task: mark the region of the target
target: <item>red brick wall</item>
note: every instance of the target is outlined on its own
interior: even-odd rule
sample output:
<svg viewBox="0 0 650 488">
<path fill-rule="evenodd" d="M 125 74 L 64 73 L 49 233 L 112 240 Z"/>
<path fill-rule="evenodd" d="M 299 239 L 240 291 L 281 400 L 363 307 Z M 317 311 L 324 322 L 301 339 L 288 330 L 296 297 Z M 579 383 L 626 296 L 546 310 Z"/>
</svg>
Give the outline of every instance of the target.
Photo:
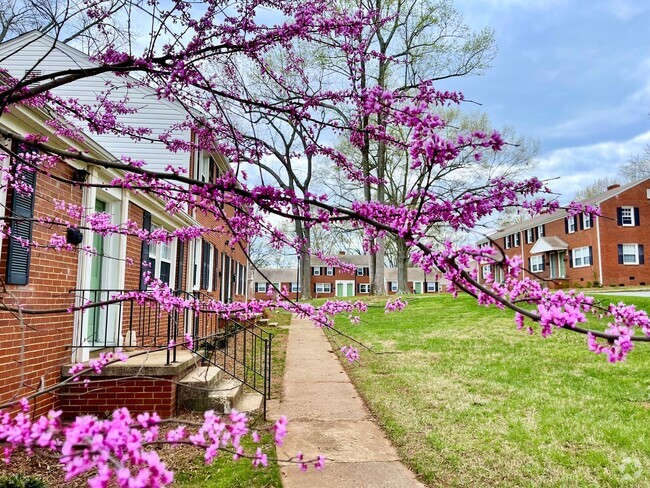
<svg viewBox="0 0 650 488">
<path fill-rule="evenodd" d="M 18 319 L 12 313 L 0 311 L 0 403 L 33 392 L 43 378 L 45 386 L 50 386 L 60 381 L 60 366 L 70 361 L 73 341 L 73 314 L 24 315 L 25 328 L 22 332 Z M 6 285 L 7 293 L 2 293 L 2 302 L 13 307 L 16 303 L 10 294 L 26 309 L 37 309 L 66 308 L 75 302 L 72 291 L 76 286 L 78 255 L 77 251 L 58 252 L 41 247 L 31 250 L 29 282 L 26 286 Z M 54 198 L 81 205 L 82 191 L 67 183 L 57 181 L 39 174 L 36 181 L 36 194 L 34 206 L 34 217 L 59 217 L 68 221 L 73 221 L 68 216 L 56 210 L 52 202 Z M 33 239 L 40 244 L 47 244 L 52 234 L 65 235 L 66 228 L 44 226 L 34 223 L 33 230 Z M 36 406 L 39 413 L 58 406 L 57 396 L 45 395 L 38 399 Z M 0 264 L 0 276 L 6 276 L 8 238 L 4 237 L 2 245 Z M 72 178 L 72 168 L 60 162 L 52 170 L 52 174 L 66 178 Z M 24 362 L 20 362 L 21 345 L 25 345 Z M 11 208 L 12 194 L 7 194 L 7 207 Z M 20 337 L 24 331 L 24 343 Z"/>
<path fill-rule="evenodd" d="M 313 297 L 318 298 L 325 298 L 334 297 L 336 294 L 336 281 L 355 281 L 355 295 L 359 295 L 358 290 L 358 284 L 363 283 L 370 283 L 370 279 L 369 275 L 359 276 L 356 275 L 356 271 L 350 272 L 346 272 L 338 267 L 334 267 L 334 276 L 327 276 L 326 273 L 327 267 L 323 266 L 321 269 L 321 276 L 316 276 L 311 273 L 311 292 Z M 331 293 L 316 293 L 315 288 L 316 283 L 331 283 Z M 311 272 L 313 274 L 313 266 Z"/>
<path fill-rule="evenodd" d="M 81 383 L 75 383 L 62 390 L 60 405 L 65 417 L 72 417 L 80 413 L 96 414 L 101 416 L 119 407 L 127 407 L 132 413 L 149 412 L 157 412 L 162 418 L 176 415 L 176 395 L 177 385 L 172 381 L 178 379 L 169 375 L 156 379 L 134 378 L 99 378 L 98 382 L 92 381 L 87 388 Z"/>
</svg>

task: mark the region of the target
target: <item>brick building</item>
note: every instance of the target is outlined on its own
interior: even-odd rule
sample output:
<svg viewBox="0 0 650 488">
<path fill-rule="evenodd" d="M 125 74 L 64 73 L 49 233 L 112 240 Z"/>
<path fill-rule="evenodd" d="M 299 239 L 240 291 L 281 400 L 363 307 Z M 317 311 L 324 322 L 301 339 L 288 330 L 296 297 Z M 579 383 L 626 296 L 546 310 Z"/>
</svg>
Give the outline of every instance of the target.
<svg viewBox="0 0 650 488">
<path fill-rule="evenodd" d="M 613 185 L 605 192 L 580 202 L 600 207 L 601 216 L 591 218 L 583 214 L 571 217 L 563 210 L 547 215 L 541 215 L 513 225 L 477 242 L 481 245 L 491 245 L 510 257 L 520 255 L 526 269 L 523 274 L 545 282 L 553 288 L 596 285 L 611 286 L 629 286 L 650 284 L 650 266 L 645 259 L 645 250 L 650 249 L 650 177 L 623 185 Z M 479 279 L 483 282 L 488 275 L 499 281 L 504 277 L 499 264 L 484 264 L 479 271 Z"/>
<path fill-rule="evenodd" d="M 243 245 L 229 246 L 231 236 L 214 217 L 196 212 L 180 211 L 170 214 L 161 200 L 149 195 L 111 188 L 109 182 L 121 176 L 120 172 L 74 161 L 60 161 L 52 170 L 53 178 L 38 173 L 27 183 L 34 188 L 33 198 L 22 198 L 4 190 L 0 191 L 0 215 L 28 217 L 57 217 L 83 227 L 84 221 L 75 221 L 54 205 L 54 199 L 81 205 L 89 212 L 108 214 L 112 224 L 122 224 L 130 220 L 148 231 L 163 228 L 169 231 L 199 225 L 216 229 L 193 241 L 145 244 L 135 236 L 119 235 L 100 236 L 83 229 L 81 246 L 90 246 L 98 252 L 93 255 L 79 250 L 56 252 L 45 245 L 55 230 L 36 221 L 28 223 L 16 221 L 11 224 L 12 237 L 1 236 L 0 272 L 5 276 L 6 288 L 1 301 L 8 306 L 19 305 L 28 310 L 66 308 L 75 303 L 102 302 L 121 291 L 146 289 L 142 270 L 149 268 L 152 276 L 165 282 L 181 297 L 195 299 L 217 298 L 227 302 L 246 299 L 248 268 Z M 120 346 L 157 347 L 169 343 L 171 326 L 176 337 L 188 332 L 200 335 L 214 318 L 188 314 L 167 314 L 158 308 L 125 302 L 76 314 L 26 315 L 22 323 L 10 312 L 0 311 L 0 403 L 29 392 L 40 385 L 48 386 L 61 380 L 63 364 L 87 360 L 99 351 Z M 56 135 L 49 121 L 57 116 L 47 110 L 13 105 L 11 112 L 2 114 L 0 126 L 5 132 L 18 134 L 37 133 L 47 135 L 51 144 L 63 150 L 73 147 L 99 159 L 113 160 L 122 155 L 144 160 L 150 169 L 161 170 L 171 165 L 202 181 L 209 181 L 230 170 L 229 164 L 215 152 L 200 151 L 170 152 L 162 145 L 107 133 L 91 138 L 86 135 L 83 142 Z M 82 397 L 45 395 L 37 399 L 37 410 L 58 408 L 102 412 L 124 403 L 136 410 L 155 410 L 170 416 L 176 409 L 176 387 L 160 387 L 170 379 L 180 379 L 189 369 L 177 364 L 162 373 L 159 383 L 138 379 L 131 382 L 119 380 L 125 370 L 112 372 L 116 383 L 106 382 L 94 393 Z M 0 45 L 4 69 L 21 78 L 38 60 L 41 73 L 94 65 L 83 53 L 33 31 Z M 169 126 L 180 125 L 189 114 L 180 104 L 158 100 L 154 91 L 136 84 L 129 88 L 129 103 L 138 108 L 137 114 L 125 114 L 122 122 L 150 128 L 155 136 L 163 133 Z M 135 80 L 106 73 L 103 77 L 80 80 L 60 88 L 58 95 L 76 97 L 82 103 L 92 104 L 109 82 L 117 87 Z M 170 136 L 191 141 L 196 136 L 188 130 L 179 130 Z M 18 236 L 39 242 L 39 248 L 27 248 L 19 245 Z M 2 143 L 8 148 L 17 145 L 10 137 Z M 234 210 L 226 206 L 223 213 L 231 216 Z M 13 161 L 4 157 L 2 164 L 8 167 Z M 117 89 L 114 94 L 118 101 L 122 96 Z"/>
</svg>

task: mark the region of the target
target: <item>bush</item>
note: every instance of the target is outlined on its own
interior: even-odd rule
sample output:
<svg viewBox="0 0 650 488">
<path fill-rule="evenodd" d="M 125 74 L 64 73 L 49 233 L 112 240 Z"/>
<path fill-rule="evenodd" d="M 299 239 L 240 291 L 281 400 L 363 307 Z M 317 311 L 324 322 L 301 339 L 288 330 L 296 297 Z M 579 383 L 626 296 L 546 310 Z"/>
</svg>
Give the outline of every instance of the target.
<svg viewBox="0 0 650 488">
<path fill-rule="evenodd" d="M 21 474 L 16 474 L 18 475 L 2 476 L 0 478 L 0 488 L 46 488 L 47 486 L 43 480 L 37 477 L 33 476 L 25 476 Z"/>
</svg>

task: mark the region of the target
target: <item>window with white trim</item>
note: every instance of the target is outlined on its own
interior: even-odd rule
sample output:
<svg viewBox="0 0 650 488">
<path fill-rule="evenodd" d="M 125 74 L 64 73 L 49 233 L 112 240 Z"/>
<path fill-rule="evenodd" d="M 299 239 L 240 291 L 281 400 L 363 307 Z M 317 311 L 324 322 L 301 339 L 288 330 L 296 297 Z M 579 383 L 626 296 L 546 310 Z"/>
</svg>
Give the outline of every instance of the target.
<svg viewBox="0 0 650 488">
<path fill-rule="evenodd" d="M 520 243 L 520 235 L 518 231 L 517 233 L 513 234 L 513 247 L 519 247 Z"/>
<path fill-rule="evenodd" d="M 273 290 L 273 291 L 278 292 L 282 292 L 281 283 L 279 282 L 273 282 L 271 283 Z"/>
<path fill-rule="evenodd" d="M 151 276 L 169 285 L 170 285 L 172 276 L 172 246 L 170 243 L 160 242 L 152 243 L 149 246 L 149 260 Z M 152 225 L 152 231 L 162 228 L 160 226 Z"/>
<path fill-rule="evenodd" d="M 334 274 L 334 268 L 332 266 L 328 266 L 326 270 L 326 275 L 329 276 L 333 276 Z"/>
<path fill-rule="evenodd" d="M 213 271 L 212 260 L 214 252 L 214 247 L 211 243 L 205 248 L 208 250 L 207 255 L 203 258 L 205 263 L 204 267 L 207 272 L 207 278 L 206 283 L 207 284 L 206 291 L 214 291 L 216 288 L 216 284 L 213 275 Z"/>
<path fill-rule="evenodd" d="M 370 291 L 370 284 L 364 283 L 366 284 L 362 283 L 358 285 L 359 289 L 359 293 L 369 293 Z"/>
<path fill-rule="evenodd" d="M 510 235 L 507 236 L 506 235 L 504 239 L 505 249 L 509 249 L 511 246 L 511 242 Z"/>
<path fill-rule="evenodd" d="M 532 228 L 526 230 L 526 243 L 528 244 L 532 244 L 534 241 L 534 229 Z"/>
<path fill-rule="evenodd" d="M 319 267 L 312 267 L 312 275 L 316 276 L 320 276 L 321 274 L 321 268 Z"/>
<path fill-rule="evenodd" d="M 536 256 L 531 256 L 530 261 L 531 272 L 536 273 L 538 273 L 544 271 L 544 259 L 542 255 L 538 255 Z"/>
<path fill-rule="evenodd" d="M 482 277 L 485 279 L 490 273 L 491 275 L 491 265 L 487 264 L 482 266 Z"/>
<path fill-rule="evenodd" d="M 632 207 L 621 207 L 621 222 L 623 226 L 633 226 L 635 225 L 634 216 L 634 208 Z"/>
<path fill-rule="evenodd" d="M 356 271 L 356 275 L 359 276 L 364 276 L 364 268 L 362 267 L 357 267 Z"/>
<path fill-rule="evenodd" d="M 201 266 L 202 243 L 202 239 L 197 239 L 193 241 L 193 278 L 192 283 L 195 290 L 200 288 Z"/>
<path fill-rule="evenodd" d="M 576 220 L 575 216 L 572 216 L 567 218 L 567 227 L 568 233 L 575 233 L 576 231 Z"/>
<path fill-rule="evenodd" d="M 538 238 L 544 237 L 544 224 L 537 226 L 537 230 Z"/>
<path fill-rule="evenodd" d="M 638 244 L 623 244 L 622 247 L 623 264 L 628 265 L 635 265 L 639 264 L 639 255 Z"/>
<path fill-rule="evenodd" d="M 591 215 L 587 214 L 582 214 L 583 222 L 583 229 L 588 229 L 592 228 L 593 222 L 593 218 Z"/>
<path fill-rule="evenodd" d="M 267 283 L 265 282 L 257 282 L 256 285 L 256 291 L 260 293 L 265 293 L 267 290 Z"/>
<path fill-rule="evenodd" d="M 315 286 L 315 292 L 318 293 L 331 293 L 331 284 L 329 283 L 316 283 Z"/>
<path fill-rule="evenodd" d="M 433 281 L 435 282 L 427 282 L 426 289 L 427 292 L 436 292 L 437 290 L 437 282 Z"/>
<path fill-rule="evenodd" d="M 295 282 L 292 282 L 291 285 L 291 292 L 294 293 L 300 292 L 300 284 Z"/>
<path fill-rule="evenodd" d="M 572 254 L 572 263 L 573 267 L 584 267 L 590 265 L 590 253 L 588 245 L 587 247 L 584 247 L 573 249 Z"/>
<path fill-rule="evenodd" d="M 398 290 L 398 283 L 396 282 L 390 282 L 390 291 L 393 292 L 397 292 Z"/>
</svg>

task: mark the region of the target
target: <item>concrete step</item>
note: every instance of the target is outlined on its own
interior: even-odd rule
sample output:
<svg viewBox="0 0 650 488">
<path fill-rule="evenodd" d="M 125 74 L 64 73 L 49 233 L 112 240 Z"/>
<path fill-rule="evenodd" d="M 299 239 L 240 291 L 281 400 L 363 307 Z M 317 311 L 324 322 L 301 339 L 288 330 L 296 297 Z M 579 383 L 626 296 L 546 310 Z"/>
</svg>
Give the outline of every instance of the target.
<svg viewBox="0 0 650 488">
<path fill-rule="evenodd" d="M 227 414 L 231 411 L 243 396 L 243 385 L 240 381 L 233 379 L 227 379 L 214 386 L 208 397 L 211 409 L 214 409 L 216 413 Z"/>
<path fill-rule="evenodd" d="M 267 318 L 258 318 L 257 321 L 257 325 L 260 326 L 264 326 L 268 324 L 270 320 Z"/>
<path fill-rule="evenodd" d="M 245 392 L 235 406 L 235 409 L 240 412 L 246 413 L 251 416 L 262 414 L 263 410 L 263 395 L 256 392 Z"/>
<path fill-rule="evenodd" d="M 207 367 L 199 367 L 194 369 L 179 381 L 177 396 L 178 407 L 183 410 L 196 411 L 206 410 L 212 408 L 209 396 L 213 390 L 222 380 L 224 373 L 220 368 L 212 366 Z"/>
<path fill-rule="evenodd" d="M 278 323 L 276 322 L 269 322 L 268 325 L 268 327 L 277 327 L 278 325 Z"/>
</svg>

